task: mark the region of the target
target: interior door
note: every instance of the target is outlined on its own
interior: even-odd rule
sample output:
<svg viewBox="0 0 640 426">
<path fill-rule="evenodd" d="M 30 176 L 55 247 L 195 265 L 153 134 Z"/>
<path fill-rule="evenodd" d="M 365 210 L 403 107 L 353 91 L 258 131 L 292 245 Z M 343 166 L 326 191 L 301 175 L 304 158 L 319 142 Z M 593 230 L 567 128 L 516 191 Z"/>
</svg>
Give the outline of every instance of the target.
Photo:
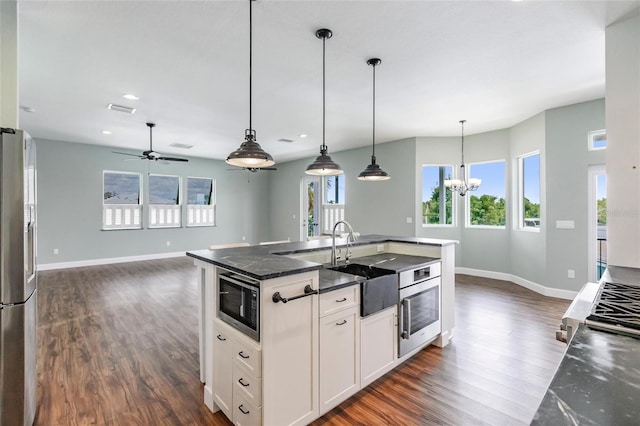
<svg viewBox="0 0 640 426">
<path fill-rule="evenodd" d="M 301 225 L 300 240 L 305 241 L 310 237 L 318 236 L 321 232 L 321 226 L 320 207 L 322 202 L 321 183 L 320 177 L 303 177 L 301 187 L 301 200 L 300 215 Z"/>
</svg>

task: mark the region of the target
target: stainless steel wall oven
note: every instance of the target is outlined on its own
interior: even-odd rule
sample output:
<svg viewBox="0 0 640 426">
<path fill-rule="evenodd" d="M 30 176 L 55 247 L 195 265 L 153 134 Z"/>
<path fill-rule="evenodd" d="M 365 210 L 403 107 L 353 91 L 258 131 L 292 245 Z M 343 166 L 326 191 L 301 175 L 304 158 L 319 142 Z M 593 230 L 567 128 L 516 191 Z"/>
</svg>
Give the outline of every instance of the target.
<svg viewBox="0 0 640 426">
<path fill-rule="evenodd" d="M 422 345 L 435 339 L 441 332 L 440 288 L 441 282 L 440 273 L 442 265 L 438 262 L 427 266 L 400 273 L 398 319 L 399 330 L 398 335 L 399 342 L 398 349 L 398 356 L 401 357 Z"/>
<path fill-rule="evenodd" d="M 260 339 L 260 318 L 259 285 L 258 281 L 236 274 L 230 272 L 219 274 L 218 281 L 218 289 L 217 314 L 220 319 L 258 342 Z"/>
</svg>

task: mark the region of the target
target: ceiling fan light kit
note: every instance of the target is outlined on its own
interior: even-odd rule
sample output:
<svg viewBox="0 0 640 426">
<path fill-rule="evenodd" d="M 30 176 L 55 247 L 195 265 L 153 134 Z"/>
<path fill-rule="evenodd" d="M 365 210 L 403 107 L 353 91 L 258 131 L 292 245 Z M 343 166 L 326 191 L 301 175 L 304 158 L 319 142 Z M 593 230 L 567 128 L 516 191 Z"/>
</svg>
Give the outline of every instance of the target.
<svg viewBox="0 0 640 426">
<path fill-rule="evenodd" d="M 317 38 L 322 39 L 323 43 L 323 66 L 322 70 L 323 78 L 323 102 L 322 100 L 323 108 L 322 125 L 323 129 L 322 144 L 320 148 L 320 155 L 316 157 L 313 163 L 306 168 L 305 173 L 311 175 L 318 175 L 322 176 L 333 175 L 339 175 L 344 173 L 342 169 L 338 164 L 334 162 L 328 154 L 328 149 L 325 143 L 325 118 L 326 114 L 325 101 L 325 43 L 327 39 L 332 37 L 332 31 L 328 29 L 320 29 L 315 32 Z"/>
<path fill-rule="evenodd" d="M 169 161 L 180 162 L 188 162 L 188 159 L 175 157 L 169 157 L 154 151 L 153 152 L 152 137 L 152 131 L 156 124 L 148 121 L 146 124 L 149 129 L 149 150 L 144 151 L 141 155 L 119 152 L 113 151 L 114 153 L 124 155 L 138 157 L 139 159 L 148 160 L 158 161 L 164 164 L 168 164 Z"/>
<path fill-rule="evenodd" d="M 256 140 L 256 132 L 252 127 L 252 2 L 256 0 L 249 0 L 249 128 L 245 130 L 245 141 L 241 143 L 240 147 L 229 155 L 226 160 L 228 164 L 239 167 L 254 168 L 263 168 L 273 166 L 275 162 L 270 154 L 263 150 Z"/>
<path fill-rule="evenodd" d="M 371 159 L 371 163 L 359 174 L 358 179 L 364 181 L 382 181 L 390 179 L 390 175 L 386 172 L 376 163 L 375 148 L 375 68 L 381 64 L 381 59 L 377 58 L 372 58 L 367 61 L 368 65 L 372 66 L 373 70 L 373 128 L 372 147 L 373 147 Z"/>
</svg>

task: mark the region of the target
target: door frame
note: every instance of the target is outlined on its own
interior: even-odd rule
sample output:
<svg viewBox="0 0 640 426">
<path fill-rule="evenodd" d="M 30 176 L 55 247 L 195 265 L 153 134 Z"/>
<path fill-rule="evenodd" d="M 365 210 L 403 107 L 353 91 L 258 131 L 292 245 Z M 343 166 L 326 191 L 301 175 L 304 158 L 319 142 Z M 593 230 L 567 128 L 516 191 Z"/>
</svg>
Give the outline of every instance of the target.
<svg viewBox="0 0 640 426">
<path fill-rule="evenodd" d="M 589 282 L 597 282 L 596 270 L 597 268 L 597 210 L 597 176 L 603 174 L 606 176 L 606 168 L 605 164 L 588 165 L 588 253 L 588 272 L 587 277 Z"/>
</svg>

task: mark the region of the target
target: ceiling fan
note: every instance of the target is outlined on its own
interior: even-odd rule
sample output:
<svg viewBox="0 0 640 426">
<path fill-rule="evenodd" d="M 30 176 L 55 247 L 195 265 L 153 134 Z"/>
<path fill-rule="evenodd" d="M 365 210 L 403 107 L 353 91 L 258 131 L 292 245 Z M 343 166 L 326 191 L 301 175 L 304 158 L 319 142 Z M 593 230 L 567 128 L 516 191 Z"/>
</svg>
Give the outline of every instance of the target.
<svg viewBox="0 0 640 426">
<path fill-rule="evenodd" d="M 168 161 L 183 162 L 188 162 L 188 159 L 181 158 L 175 157 L 169 157 L 154 151 L 152 147 L 152 130 L 154 126 L 155 128 L 155 123 L 149 122 L 145 124 L 149 127 L 150 135 L 150 143 L 149 150 L 145 151 L 140 155 L 133 154 L 113 151 L 113 153 L 123 155 L 132 156 L 136 157 L 140 159 L 147 160 L 159 161 L 163 164 L 169 164 Z"/>
</svg>

